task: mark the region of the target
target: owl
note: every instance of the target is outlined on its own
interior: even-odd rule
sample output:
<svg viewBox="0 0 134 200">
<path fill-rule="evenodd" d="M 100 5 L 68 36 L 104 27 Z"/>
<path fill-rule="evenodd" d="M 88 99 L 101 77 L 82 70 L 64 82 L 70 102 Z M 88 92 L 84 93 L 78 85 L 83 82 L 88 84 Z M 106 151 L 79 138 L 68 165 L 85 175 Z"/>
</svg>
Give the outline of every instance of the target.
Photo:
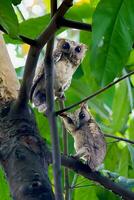
<svg viewBox="0 0 134 200">
<path fill-rule="evenodd" d="M 77 153 L 73 156 L 75 157 L 84 159 L 92 170 L 95 171 L 99 165 L 103 162 L 106 152 L 106 144 L 103 133 L 102 134 L 101 130 L 95 121 L 88 109 L 88 108 L 87 104 L 82 104 L 79 109 L 72 113 L 62 113 L 61 116 L 64 122 L 66 128 L 74 138 L 74 147 Z"/>
<path fill-rule="evenodd" d="M 82 61 L 85 55 L 87 48 L 86 44 L 79 43 L 66 39 L 57 39 L 57 43 L 55 47 L 53 52 L 54 68 L 54 89 L 55 99 L 63 99 L 65 98 L 64 93 L 69 87 L 71 83 L 72 77 L 78 67 Z M 30 98 L 31 100 L 38 109 L 39 112 L 45 112 L 47 107 L 46 106 L 46 93 L 45 72 L 45 67 L 43 62 L 42 64 L 38 66 L 36 71 L 31 90 Z"/>
</svg>

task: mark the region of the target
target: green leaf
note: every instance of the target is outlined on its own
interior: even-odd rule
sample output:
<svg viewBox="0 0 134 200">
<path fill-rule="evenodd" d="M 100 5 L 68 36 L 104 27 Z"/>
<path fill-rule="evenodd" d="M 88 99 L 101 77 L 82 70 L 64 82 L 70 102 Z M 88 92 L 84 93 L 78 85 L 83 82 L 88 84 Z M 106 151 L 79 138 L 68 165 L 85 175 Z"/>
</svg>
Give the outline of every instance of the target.
<svg viewBox="0 0 134 200">
<path fill-rule="evenodd" d="M 112 129 L 113 132 L 117 131 L 121 131 L 124 127 L 125 129 L 126 122 L 128 118 L 128 116 L 130 109 L 130 104 L 129 100 L 128 91 L 127 82 L 125 81 L 124 81 L 120 82 L 120 83 L 116 85 L 115 89 L 115 93 L 113 102 L 112 111 L 113 111 L 112 114 L 112 121 L 111 125 Z"/>
<path fill-rule="evenodd" d="M 12 0 L 12 2 L 15 6 L 21 3 L 22 0 Z"/>
<path fill-rule="evenodd" d="M 128 136 L 128 137 L 130 140 L 134 140 L 134 136 L 133 132 L 134 130 L 134 109 L 131 114 L 129 116 L 128 124 L 128 128 L 126 132 L 127 132 Z"/>
<path fill-rule="evenodd" d="M 21 79 L 23 78 L 24 70 L 24 65 L 23 67 L 19 67 L 15 69 L 17 74 L 17 76 L 20 80 Z"/>
<path fill-rule="evenodd" d="M 87 180 L 85 180 L 83 184 L 78 185 L 76 189 L 75 190 L 74 196 L 75 198 L 73 199 L 78 200 L 80 199 L 85 200 L 89 200 L 89 198 L 90 196 L 90 199 L 95 200 L 99 200 L 99 199 L 96 194 L 95 188 L 96 187 L 91 185 L 91 184 L 92 183 Z"/>
<path fill-rule="evenodd" d="M 118 172 L 118 168 L 120 156 L 121 151 L 120 150 L 116 144 L 117 143 L 112 143 L 108 145 L 107 146 L 107 153 L 104 161 L 105 165 L 105 169 L 109 170 L 113 172 Z"/>
<path fill-rule="evenodd" d="M 90 4 L 91 3 L 84 3 L 80 4 L 76 3 L 77 4 L 73 4 L 75 5 L 71 8 L 69 10 L 65 16 L 65 17 L 70 18 L 74 20 L 77 20 L 82 21 L 82 19 L 86 18 L 90 18 L 92 16 L 93 10 Z"/>
<path fill-rule="evenodd" d="M 43 31 L 45 27 L 47 27 L 48 24 L 50 20 L 50 14 L 47 14 L 47 15 L 40 17 L 36 18 L 32 18 L 25 21 L 21 23 L 20 24 L 20 35 L 23 35 L 27 37 L 35 39 L 35 38 L 39 36 L 39 34 Z"/>
<path fill-rule="evenodd" d="M 134 86 L 134 75 L 131 75 L 130 79 L 133 86 Z"/>
<path fill-rule="evenodd" d="M 134 169 L 134 147 L 132 145 L 128 144 L 128 148 L 130 153 L 131 161 L 133 169 Z"/>
<path fill-rule="evenodd" d="M 106 188 L 102 188 L 98 186 L 96 188 L 96 194 L 99 200 L 121 200 L 121 198 L 116 195 L 109 190 L 104 189 Z"/>
<path fill-rule="evenodd" d="M 0 24 L 8 33 L 13 38 L 17 38 L 19 30 L 19 29 L 18 26 L 19 28 L 17 17 L 11 4 L 10 0 L 0 0 Z"/>
<path fill-rule="evenodd" d="M 117 76 L 121 73 L 122 69 L 126 63 L 130 53 L 132 46 L 134 38 L 134 0 L 112 0 L 114 1 L 108 0 L 101 0 L 97 7 L 93 17 L 93 25 L 92 48 L 91 62 L 92 66 L 92 72 L 100 85 L 104 86 L 107 83 L 113 80 Z"/>
<path fill-rule="evenodd" d="M 1 167 L 0 169 L 0 200 L 12 200 L 12 199 L 10 195 L 9 186 L 7 183 L 5 175 Z"/>
<path fill-rule="evenodd" d="M 128 175 L 128 168 L 129 158 L 129 154 L 127 146 L 125 146 L 122 150 L 120 154 L 119 165 L 119 171 L 118 171 L 120 175 L 127 177 Z"/>
<path fill-rule="evenodd" d="M 83 70 L 82 69 L 81 65 L 80 65 L 75 73 L 73 77 L 75 78 L 73 79 L 78 79 L 82 77 L 84 74 Z"/>
</svg>

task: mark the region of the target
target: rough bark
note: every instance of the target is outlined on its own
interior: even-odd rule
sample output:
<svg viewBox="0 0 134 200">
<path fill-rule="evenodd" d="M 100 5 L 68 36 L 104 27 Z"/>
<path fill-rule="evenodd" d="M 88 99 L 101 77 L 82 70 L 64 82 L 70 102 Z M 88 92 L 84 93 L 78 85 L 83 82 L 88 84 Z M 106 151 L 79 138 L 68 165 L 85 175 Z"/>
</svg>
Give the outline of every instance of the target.
<svg viewBox="0 0 134 200">
<path fill-rule="evenodd" d="M 15 116 L 11 114 L 12 108 L 16 99 L 18 95 L 19 83 L 17 79 L 15 71 L 11 63 L 2 35 L 0 35 L 0 44 L 1 48 L 0 55 L 0 162 L 5 172 L 10 188 L 11 193 L 14 200 L 50 200 L 54 200 L 54 197 L 51 186 L 48 176 L 48 164 L 46 152 L 47 148 L 44 143 L 39 134 L 35 121 L 34 116 L 30 107 L 22 107 L 20 113 Z"/>
<path fill-rule="evenodd" d="M 30 108 L 25 112 L 25 117 L 22 120 L 22 116 L 20 119 L 12 119 L 10 116 L 10 108 L 12 105 L 12 103 L 6 103 L 0 110 L 0 158 L 2 166 L 4 170 L 9 183 L 12 196 L 14 200 L 45 200 L 45 199 L 49 200 L 53 200 L 54 198 L 50 182 L 48 176 L 48 171 L 47 156 L 45 151 L 47 148 L 42 140 L 39 135 L 33 115 Z M 23 113 L 20 114 L 23 116 Z M 27 112 L 27 118 L 26 116 Z"/>
</svg>

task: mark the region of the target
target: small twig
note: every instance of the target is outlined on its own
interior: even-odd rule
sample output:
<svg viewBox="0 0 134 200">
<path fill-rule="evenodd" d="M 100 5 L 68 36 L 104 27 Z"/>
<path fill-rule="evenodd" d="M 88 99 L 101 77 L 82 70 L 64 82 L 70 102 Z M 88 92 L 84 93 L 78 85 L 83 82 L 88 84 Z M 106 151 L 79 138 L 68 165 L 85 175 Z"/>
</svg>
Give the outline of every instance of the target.
<svg viewBox="0 0 134 200">
<path fill-rule="evenodd" d="M 55 194 L 55 199 L 58 200 L 63 200 L 62 190 L 61 181 L 61 165 L 60 150 L 58 134 L 58 131 L 56 121 L 56 117 L 54 113 L 54 99 L 53 80 L 53 60 L 52 55 L 53 45 L 54 39 L 53 38 L 48 42 L 46 50 L 45 65 L 46 84 L 46 94 L 47 110 L 47 114 L 49 121 L 51 131 L 52 145 L 52 150 L 53 164 L 54 176 Z"/>
<path fill-rule="evenodd" d="M 60 20 L 60 26 L 71 28 L 76 29 L 82 30 L 89 31 L 91 32 L 92 30 L 92 26 L 91 25 L 86 23 L 80 22 L 75 21 L 63 18 Z"/>
<path fill-rule="evenodd" d="M 87 100 L 91 99 L 96 96 L 100 94 L 108 89 L 117 83 L 132 75 L 133 73 L 134 75 L 134 71 L 131 72 L 121 77 L 107 85 L 103 88 L 97 91 L 91 95 L 76 103 L 71 105 L 72 106 L 69 106 L 64 109 L 60 110 L 56 112 L 56 115 L 60 115 L 60 114 L 73 108 L 84 102 L 89 101 Z"/>
<path fill-rule="evenodd" d="M 60 147 L 58 134 L 58 130 L 56 122 L 56 118 L 54 108 L 54 70 L 53 55 L 54 37 L 54 36 L 47 42 L 45 61 L 44 59 L 45 73 L 46 91 L 47 112 L 47 114 L 50 126 L 52 142 L 52 148 L 53 166 L 54 176 L 55 194 L 55 199 L 58 200 L 63 200 L 62 186 L 61 177 L 61 166 Z M 53 0 L 51 0 L 51 16 L 52 18 L 57 9 L 57 1 Z"/>
<path fill-rule="evenodd" d="M 110 134 L 104 134 L 105 138 L 106 137 L 117 139 L 119 140 L 117 141 L 123 141 L 129 143 L 134 144 L 134 141 L 124 138 L 115 136 Z"/>
<path fill-rule="evenodd" d="M 67 168 L 64 168 L 64 180 L 65 194 L 65 200 L 69 200 L 69 195 L 70 197 L 69 190 L 69 173 Z M 62 125 L 63 139 L 63 151 L 64 155 L 68 155 L 68 137 L 66 129 L 62 120 Z M 60 100 L 59 101 L 60 109 L 64 109 L 65 105 L 64 106 L 64 101 Z"/>
</svg>

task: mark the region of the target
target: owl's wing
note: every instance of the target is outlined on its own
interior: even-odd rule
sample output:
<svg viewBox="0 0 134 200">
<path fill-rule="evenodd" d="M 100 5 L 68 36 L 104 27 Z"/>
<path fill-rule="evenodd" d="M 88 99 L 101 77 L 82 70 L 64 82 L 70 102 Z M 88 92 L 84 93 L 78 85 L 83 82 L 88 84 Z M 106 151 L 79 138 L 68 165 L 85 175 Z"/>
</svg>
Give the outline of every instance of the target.
<svg viewBox="0 0 134 200">
<path fill-rule="evenodd" d="M 37 85 L 44 76 L 44 70 L 45 72 L 44 67 L 44 63 L 41 64 L 41 65 L 37 67 L 35 74 L 35 76 L 33 80 L 33 82 L 30 93 L 30 99 L 32 102 L 32 97 L 35 89 Z"/>
<path fill-rule="evenodd" d="M 62 52 L 55 51 L 53 55 L 54 62 L 55 64 L 60 60 L 62 56 Z"/>
</svg>

